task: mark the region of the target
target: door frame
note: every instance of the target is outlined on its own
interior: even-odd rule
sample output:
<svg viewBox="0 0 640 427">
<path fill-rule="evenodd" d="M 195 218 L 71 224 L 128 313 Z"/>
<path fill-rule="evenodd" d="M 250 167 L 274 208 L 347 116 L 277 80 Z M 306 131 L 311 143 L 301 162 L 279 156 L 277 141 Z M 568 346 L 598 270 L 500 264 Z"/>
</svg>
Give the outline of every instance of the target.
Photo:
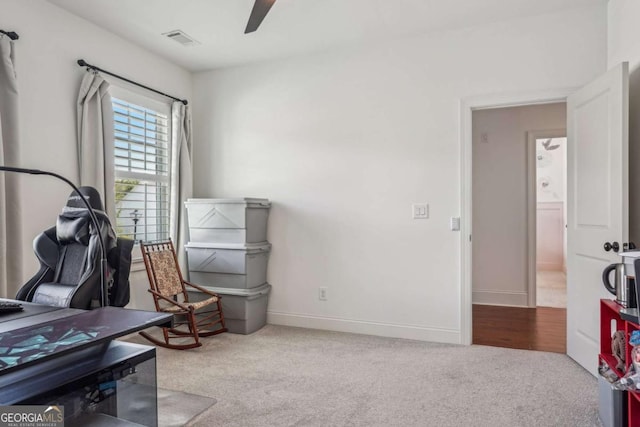
<svg viewBox="0 0 640 427">
<path fill-rule="evenodd" d="M 461 285 L 460 294 L 460 343 L 469 346 L 472 342 L 472 252 L 471 240 L 472 232 L 472 112 L 477 110 L 565 102 L 570 94 L 574 92 L 579 88 L 572 87 L 523 93 L 487 95 L 462 98 L 460 104 L 460 119 L 461 127 L 460 131 L 461 173 L 460 179 L 461 187 L 461 212 L 462 216 L 460 238 L 460 281 Z"/>
<path fill-rule="evenodd" d="M 566 128 L 560 129 L 528 131 L 526 144 L 527 178 L 527 256 L 527 282 L 528 296 L 527 300 L 529 308 L 536 308 L 537 279 L 536 275 L 537 269 L 537 178 L 536 155 L 536 140 L 546 138 L 566 138 Z M 566 210 L 566 200 L 564 201 L 563 216 L 564 221 L 566 224 L 566 219 L 564 214 Z M 563 232 L 563 243 L 566 235 L 566 228 Z M 566 158 L 562 169 L 566 170 Z"/>
</svg>

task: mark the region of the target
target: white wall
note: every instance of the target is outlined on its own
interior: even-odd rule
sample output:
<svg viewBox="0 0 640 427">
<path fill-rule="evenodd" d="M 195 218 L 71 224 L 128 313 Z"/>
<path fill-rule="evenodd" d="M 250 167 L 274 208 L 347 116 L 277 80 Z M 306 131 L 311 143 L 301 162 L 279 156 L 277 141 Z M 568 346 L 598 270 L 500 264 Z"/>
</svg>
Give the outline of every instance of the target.
<svg viewBox="0 0 640 427">
<path fill-rule="evenodd" d="M 473 111 L 472 148 L 473 234 L 472 265 L 473 303 L 524 306 L 528 305 L 528 278 L 527 151 L 528 141 L 527 132 L 561 130 L 566 128 L 566 103 L 549 104 Z"/>
<path fill-rule="evenodd" d="M 477 95 L 580 86 L 606 70 L 606 24 L 605 5 L 460 30 L 440 33 L 268 63 L 195 74 L 194 83 L 194 141 L 195 195 L 201 197 L 268 197 L 274 202 L 269 223 L 269 240 L 274 244 L 268 276 L 273 288 L 269 304 L 269 322 L 440 341 L 460 342 L 460 234 L 448 230 L 450 217 L 460 215 L 460 100 Z M 411 204 L 420 202 L 430 203 L 430 219 L 412 220 Z M 328 287 L 328 301 L 317 300 L 320 286 Z"/>
<path fill-rule="evenodd" d="M 636 70 L 640 65 L 640 43 L 638 43 L 638 37 L 640 37 L 640 28 L 638 25 L 638 18 L 640 15 L 640 3 L 636 0 L 609 0 L 607 6 L 607 19 L 608 23 L 607 28 L 607 48 L 608 68 L 611 68 L 621 62 L 626 61 L 630 61 L 630 70 Z"/>
<path fill-rule="evenodd" d="M 537 191 L 537 203 L 552 202 L 564 202 L 565 198 L 565 189 L 564 180 L 566 156 L 566 137 L 562 138 L 544 138 L 536 140 L 536 161 Z M 543 145 L 550 139 L 549 147 L 560 145 L 556 148 L 549 151 Z M 567 126 L 563 125 L 563 129 Z"/>
<path fill-rule="evenodd" d="M 609 0 L 608 5 L 608 69 L 624 61 L 629 61 L 630 79 L 629 114 L 630 127 L 629 132 L 629 156 L 630 160 L 629 175 L 630 188 L 629 199 L 630 218 L 629 223 L 629 238 L 640 248 L 640 195 L 638 190 L 640 188 L 640 142 L 640 28 L 638 21 L 640 14 L 640 2 L 636 0 Z"/>
<path fill-rule="evenodd" d="M 45 1 L 1 0 L 0 29 L 17 31 L 21 38 L 15 42 L 18 83 L 20 98 L 21 166 L 54 171 L 78 183 L 76 152 L 76 100 L 79 84 L 84 72 L 75 62 L 82 57 L 88 62 L 180 97 L 192 98 L 192 79 L 190 73 L 124 40 Z M 52 178 L 27 176 L 22 179 L 25 222 L 23 232 L 25 240 L 30 241 L 41 231 L 55 224 L 56 217 L 65 203 L 70 189 Z M 134 285 L 145 288 L 141 293 L 133 292 L 134 305 L 146 306 L 148 283 L 144 271 L 133 275 Z M 26 244 L 23 253 L 14 255 L 24 257 L 25 279 L 35 273 L 37 264 L 30 244 Z M 136 302 L 137 295 L 144 295 L 144 301 Z"/>
</svg>

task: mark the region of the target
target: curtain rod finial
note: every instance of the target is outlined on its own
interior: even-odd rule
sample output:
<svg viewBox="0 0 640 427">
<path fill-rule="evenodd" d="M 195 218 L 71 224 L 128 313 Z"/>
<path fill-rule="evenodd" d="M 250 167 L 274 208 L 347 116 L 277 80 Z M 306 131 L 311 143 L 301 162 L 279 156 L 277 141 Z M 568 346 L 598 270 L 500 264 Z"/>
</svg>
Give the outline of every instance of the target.
<svg viewBox="0 0 640 427">
<path fill-rule="evenodd" d="M 81 66 L 86 66 L 87 64 L 83 59 L 79 59 L 77 62 L 78 65 Z"/>
</svg>

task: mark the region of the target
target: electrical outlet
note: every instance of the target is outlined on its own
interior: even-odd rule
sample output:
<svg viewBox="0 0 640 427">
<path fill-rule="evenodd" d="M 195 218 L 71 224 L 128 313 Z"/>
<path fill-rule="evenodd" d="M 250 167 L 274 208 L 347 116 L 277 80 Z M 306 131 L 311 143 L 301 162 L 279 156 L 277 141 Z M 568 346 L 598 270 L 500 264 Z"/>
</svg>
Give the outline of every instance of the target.
<svg viewBox="0 0 640 427">
<path fill-rule="evenodd" d="M 325 287 L 320 287 L 319 290 L 319 300 L 323 301 L 327 301 L 327 288 Z"/>
</svg>

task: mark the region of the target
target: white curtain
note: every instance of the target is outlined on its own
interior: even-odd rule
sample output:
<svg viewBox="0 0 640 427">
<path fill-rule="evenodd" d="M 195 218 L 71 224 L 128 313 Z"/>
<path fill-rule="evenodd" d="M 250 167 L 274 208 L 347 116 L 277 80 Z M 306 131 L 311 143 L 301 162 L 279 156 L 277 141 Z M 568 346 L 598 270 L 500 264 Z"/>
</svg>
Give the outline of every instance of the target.
<svg viewBox="0 0 640 427">
<path fill-rule="evenodd" d="M 182 270 L 186 273 L 186 263 L 184 245 L 187 241 L 188 235 L 185 206 L 184 201 L 192 196 L 192 171 L 191 152 L 192 148 L 191 125 L 191 115 L 190 108 L 181 102 L 177 101 L 172 104 L 172 156 L 170 233 L 176 249 Z"/>
<path fill-rule="evenodd" d="M 19 180 L 19 176 L 12 173 L 0 172 L 0 296 L 9 298 L 13 298 L 23 283 L 22 270 L 22 249 Z M 0 34 L 0 165 L 19 167 L 18 120 L 18 96 L 16 74 L 15 68 L 14 43 L 8 36 Z"/>
<path fill-rule="evenodd" d="M 115 222 L 114 148 L 113 110 L 109 90 L 109 83 L 105 80 L 95 71 L 87 71 L 83 78 L 78 95 L 77 104 L 77 127 L 78 161 L 80 185 L 95 187 L 101 195 L 107 214 L 111 220 Z"/>
</svg>

